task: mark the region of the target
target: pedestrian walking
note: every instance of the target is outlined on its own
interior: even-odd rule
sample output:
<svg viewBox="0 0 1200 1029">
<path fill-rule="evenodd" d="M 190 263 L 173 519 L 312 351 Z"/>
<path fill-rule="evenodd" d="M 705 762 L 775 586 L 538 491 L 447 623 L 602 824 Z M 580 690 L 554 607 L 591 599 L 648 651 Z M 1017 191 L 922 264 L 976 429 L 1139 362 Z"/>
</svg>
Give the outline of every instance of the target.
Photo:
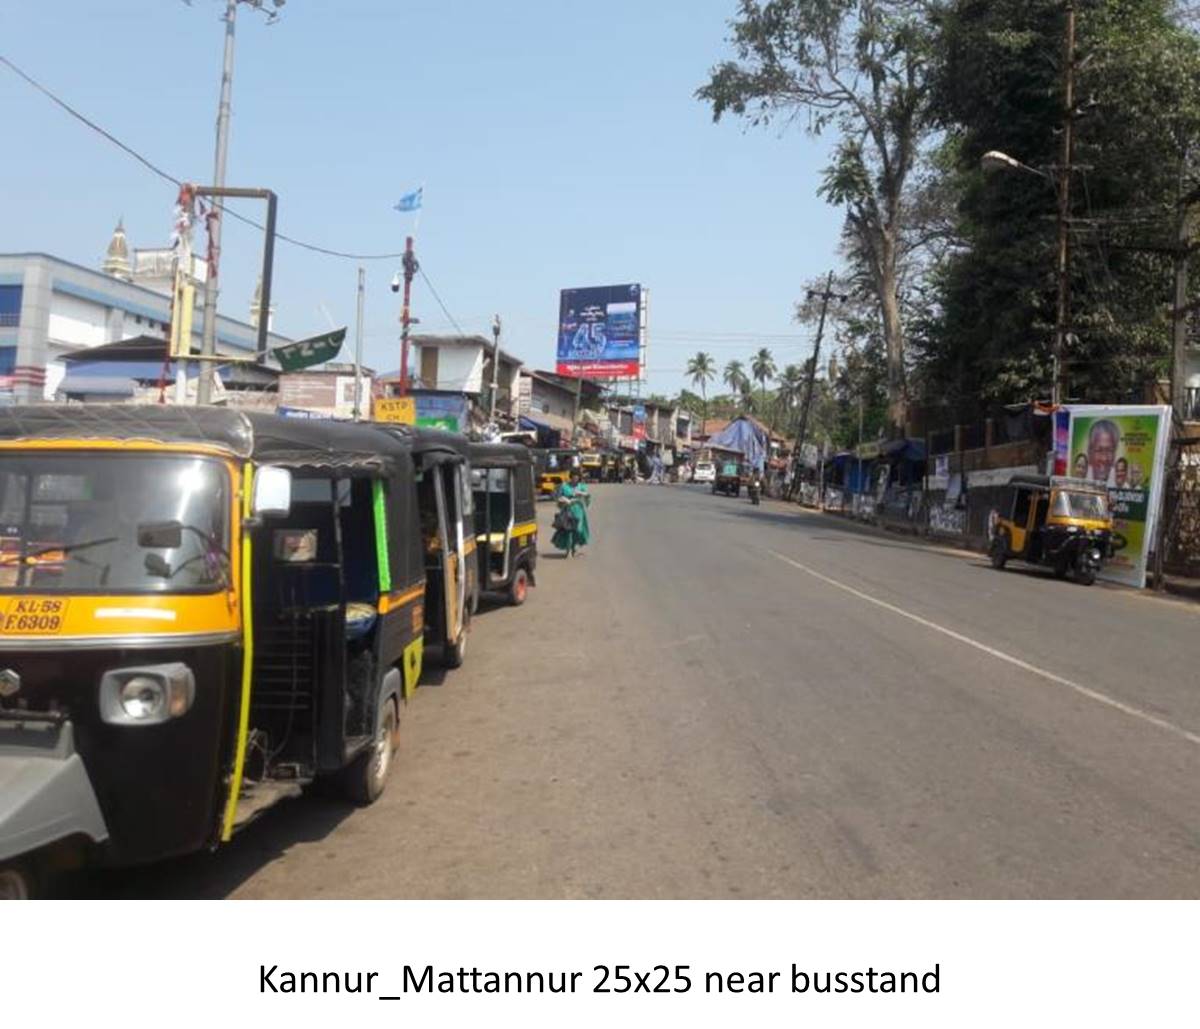
<svg viewBox="0 0 1200 1029">
<path fill-rule="evenodd" d="M 558 511 L 554 520 L 554 532 L 551 542 L 554 547 L 564 552 L 567 557 L 575 556 L 591 539 L 588 511 L 591 496 L 578 471 L 573 471 L 569 482 L 560 485 L 557 495 Z"/>
</svg>

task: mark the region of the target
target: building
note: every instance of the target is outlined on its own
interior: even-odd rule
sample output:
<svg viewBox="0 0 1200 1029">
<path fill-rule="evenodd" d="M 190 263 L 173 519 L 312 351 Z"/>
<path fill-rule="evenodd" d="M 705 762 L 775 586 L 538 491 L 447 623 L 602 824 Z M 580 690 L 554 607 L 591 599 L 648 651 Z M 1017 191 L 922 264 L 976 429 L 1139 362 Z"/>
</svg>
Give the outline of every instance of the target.
<svg viewBox="0 0 1200 1029">
<path fill-rule="evenodd" d="M 411 337 L 413 387 L 445 394 L 453 393 L 467 395 L 476 411 L 485 413 L 490 410 L 490 394 L 493 376 L 492 363 L 494 342 L 480 335 L 467 336 L 449 335 L 418 335 Z M 497 390 L 496 413 L 512 420 L 518 389 L 518 380 L 522 362 L 501 348 L 498 372 L 496 376 Z"/>
<path fill-rule="evenodd" d="M 565 442 L 573 439 L 578 416 L 582 416 L 583 412 L 599 408 L 604 388 L 594 380 L 562 376 L 550 372 L 521 370 L 518 388 L 519 397 L 518 412 L 523 428 L 533 429 L 542 434 L 553 433 Z"/>
<path fill-rule="evenodd" d="M 90 269 L 44 253 L 0 254 L 0 397 L 11 402 L 34 402 L 53 399 L 66 372 L 64 357 L 84 349 L 137 338 L 168 339 L 171 314 L 170 286 L 161 292 L 161 263 L 140 258 L 145 285 L 136 280 L 140 251 L 135 251 L 132 261 L 122 225 L 117 226 L 100 270 Z M 252 324 L 218 315 L 215 329 L 218 353 L 245 358 L 256 353 L 257 333 Z M 193 329 L 193 351 L 199 351 L 204 321 L 202 290 L 198 290 Z M 285 336 L 270 334 L 269 346 L 280 346 L 292 341 Z"/>
<path fill-rule="evenodd" d="M 301 417 L 317 417 L 344 420 L 354 419 L 355 413 L 356 389 L 357 380 L 353 363 L 329 363 L 302 371 L 281 374 L 278 379 L 278 397 L 279 413 Z M 360 416 L 365 419 L 371 418 L 371 401 L 374 372 L 370 368 L 362 367 Z"/>
</svg>

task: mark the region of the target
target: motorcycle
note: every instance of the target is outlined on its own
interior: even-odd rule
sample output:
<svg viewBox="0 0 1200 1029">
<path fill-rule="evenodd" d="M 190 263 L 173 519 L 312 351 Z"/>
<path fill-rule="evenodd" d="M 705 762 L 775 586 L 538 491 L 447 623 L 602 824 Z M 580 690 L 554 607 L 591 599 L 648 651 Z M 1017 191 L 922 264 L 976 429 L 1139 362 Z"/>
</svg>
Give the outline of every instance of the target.
<svg viewBox="0 0 1200 1029">
<path fill-rule="evenodd" d="M 762 485 L 759 479 L 753 477 L 748 484 L 748 492 L 751 503 L 755 506 L 759 506 L 761 498 Z"/>
</svg>

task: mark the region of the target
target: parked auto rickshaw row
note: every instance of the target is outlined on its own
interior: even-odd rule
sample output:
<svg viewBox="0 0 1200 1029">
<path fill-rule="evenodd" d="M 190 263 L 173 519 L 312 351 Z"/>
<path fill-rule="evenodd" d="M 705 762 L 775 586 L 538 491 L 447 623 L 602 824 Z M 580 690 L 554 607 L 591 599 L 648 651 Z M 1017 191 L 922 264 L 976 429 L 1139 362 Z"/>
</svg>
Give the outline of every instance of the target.
<svg viewBox="0 0 1200 1029">
<path fill-rule="evenodd" d="M 469 622 L 481 592 L 499 592 L 522 604 L 537 568 L 534 489 L 530 451 L 518 445 L 473 445 L 454 433 L 300 420 L 217 409 L 89 405 L 0 409 L 0 897 L 29 896 L 43 870 L 84 860 L 127 866 L 217 846 L 275 801 L 323 780 L 359 803 L 371 803 L 385 787 L 397 742 L 401 707 L 413 695 L 428 657 L 456 668 L 465 658 Z"/>
</svg>

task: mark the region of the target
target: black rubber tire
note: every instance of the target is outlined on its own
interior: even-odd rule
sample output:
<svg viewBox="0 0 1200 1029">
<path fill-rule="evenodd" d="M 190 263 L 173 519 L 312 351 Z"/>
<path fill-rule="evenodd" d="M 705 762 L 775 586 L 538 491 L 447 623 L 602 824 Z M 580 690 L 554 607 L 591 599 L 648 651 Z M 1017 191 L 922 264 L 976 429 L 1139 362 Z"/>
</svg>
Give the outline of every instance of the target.
<svg viewBox="0 0 1200 1029">
<path fill-rule="evenodd" d="M 1007 541 L 1004 533 L 997 533 L 993 540 L 989 549 L 989 556 L 992 566 L 998 570 L 1004 570 L 1007 560 Z"/>
<path fill-rule="evenodd" d="M 445 648 L 443 663 L 445 667 L 452 669 L 460 668 L 465 660 L 469 623 L 469 616 L 464 618 L 462 630 L 457 640 L 452 644 L 447 644 Z"/>
<path fill-rule="evenodd" d="M 529 583 L 529 577 L 526 569 L 522 567 L 515 570 L 509 590 L 509 603 L 514 606 L 521 606 L 527 598 Z"/>
<path fill-rule="evenodd" d="M 0 864 L 0 900 L 29 900 L 38 898 L 38 880 L 29 864 L 24 861 L 14 861 Z"/>
<path fill-rule="evenodd" d="M 1076 572 L 1076 579 L 1081 585 L 1088 586 L 1093 585 L 1096 579 L 1096 570 L 1089 565 L 1082 567 L 1077 567 Z"/>
<path fill-rule="evenodd" d="M 375 802 L 384 791 L 393 762 L 393 757 L 398 745 L 398 714 L 394 700 L 389 697 L 380 718 L 380 726 L 373 744 L 358 755 L 342 774 L 341 786 L 343 794 L 352 802 L 361 806 L 367 806 Z"/>
</svg>

